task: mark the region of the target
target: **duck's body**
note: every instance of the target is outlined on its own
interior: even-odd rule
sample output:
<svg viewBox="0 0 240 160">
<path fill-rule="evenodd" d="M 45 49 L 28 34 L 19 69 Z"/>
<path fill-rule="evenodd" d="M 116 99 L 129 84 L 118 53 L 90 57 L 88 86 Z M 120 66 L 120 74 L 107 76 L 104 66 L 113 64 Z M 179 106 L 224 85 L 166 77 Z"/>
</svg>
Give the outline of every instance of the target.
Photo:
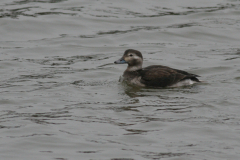
<svg viewBox="0 0 240 160">
<path fill-rule="evenodd" d="M 149 66 L 145 68 L 142 68 L 143 58 L 141 52 L 137 51 L 138 50 L 128 49 L 130 50 L 126 50 L 122 58 L 117 61 L 113 63 L 118 64 L 128 63 L 128 66 L 123 75 L 123 80 L 128 82 L 128 83 L 140 86 L 159 87 L 177 87 L 182 86 L 191 85 L 195 83 L 200 82 L 197 77 L 200 77 L 197 75 L 193 74 L 180 70 L 171 68 L 166 66 L 156 65 Z"/>
</svg>

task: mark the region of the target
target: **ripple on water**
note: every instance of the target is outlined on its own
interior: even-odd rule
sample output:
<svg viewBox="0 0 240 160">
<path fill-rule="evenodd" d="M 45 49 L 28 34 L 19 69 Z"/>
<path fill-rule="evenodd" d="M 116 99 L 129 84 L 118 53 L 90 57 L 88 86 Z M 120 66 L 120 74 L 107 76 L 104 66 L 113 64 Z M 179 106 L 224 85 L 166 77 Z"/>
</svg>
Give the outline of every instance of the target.
<svg viewBox="0 0 240 160">
<path fill-rule="evenodd" d="M 176 1 L 172 2 L 144 1 L 111 1 L 101 0 L 97 1 L 55 0 L 30 1 L 25 0 L 2 0 L 0 14 L 1 22 L 0 52 L 1 58 L 0 63 L 0 107 L 1 156 L 8 160 L 17 157 L 21 160 L 32 159 L 87 159 L 133 160 L 150 159 L 209 159 L 213 160 L 226 159 L 239 159 L 239 106 L 239 27 L 239 1 L 235 0 L 207 1 Z M 113 62 L 121 57 L 124 51 L 130 48 L 140 50 L 144 57 L 144 66 L 159 64 L 181 69 L 200 75 L 204 83 L 187 87 L 158 89 L 150 88 L 141 88 L 118 82 L 119 77 L 125 69 L 125 65 L 114 65 Z"/>
</svg>

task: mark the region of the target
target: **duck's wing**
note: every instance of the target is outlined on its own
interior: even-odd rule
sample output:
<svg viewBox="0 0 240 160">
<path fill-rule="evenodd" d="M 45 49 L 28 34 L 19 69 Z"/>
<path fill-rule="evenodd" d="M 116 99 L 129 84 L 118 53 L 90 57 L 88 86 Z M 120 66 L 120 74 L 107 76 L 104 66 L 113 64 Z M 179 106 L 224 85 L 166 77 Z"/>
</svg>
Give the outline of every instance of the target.
<svg viewBox="0 0 240 160">
<path fill-rule="evenodd" d="M 198 77 L 198 75 L 191 74 L 187 72 L 180 70 L 170 68 L 165 66 L 156 65 L 154 66 L 150 66 L 143 69 L 139 71 L 139 72 L 141 76 L 141 82 L 146 85 L 148 86 L 165 87 L 170 86 L 179 82 L 186 79 L 191 79 L 191 80 L 199 82 L 199 80 L 195 77 Z"/>
</svg>

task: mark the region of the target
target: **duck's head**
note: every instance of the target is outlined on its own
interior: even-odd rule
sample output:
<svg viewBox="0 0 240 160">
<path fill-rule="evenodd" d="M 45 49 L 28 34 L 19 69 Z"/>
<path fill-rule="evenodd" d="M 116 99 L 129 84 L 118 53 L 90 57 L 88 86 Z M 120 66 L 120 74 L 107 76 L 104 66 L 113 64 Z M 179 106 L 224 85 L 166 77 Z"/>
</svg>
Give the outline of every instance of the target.
<svg viewBox="0 0 240 160">
<path fill-rule="evenodd" d="M 118 60 L 113 63 L 118 64 L 123 64 L 127 63 L 128 65 L 128 66 L 127 70 L 132 71 L 134 71 L 142 68 L 143 58 L 141 52 L 133 49 L 129 49 L 125 51 L 123 57 Z"/>
</svg>

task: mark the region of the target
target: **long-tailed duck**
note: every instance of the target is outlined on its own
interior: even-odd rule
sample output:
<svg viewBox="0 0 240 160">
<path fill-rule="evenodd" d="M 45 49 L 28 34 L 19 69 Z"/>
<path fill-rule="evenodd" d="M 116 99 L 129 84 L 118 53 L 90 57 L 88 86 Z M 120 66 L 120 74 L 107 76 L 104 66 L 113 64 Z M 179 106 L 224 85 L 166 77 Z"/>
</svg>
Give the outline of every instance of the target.
<svg viewBox="0 0 240 160">
<path fill-rule="evenodd" d="M 143 61 L 143 57 L 141 53 L 141 52 L 138 51 L 133 49 L 127 49 L 121 59 L 114 62 L 116 64 L 122 64 L 127 63 L 128 65 L 127 69 L 124 72 L 123 76 L 123 80 L 135 85 L 141 86 L 158 87 L 177 87 L 189 85 L 200 82 L 200 80 L 196 77 L 200 77 L 198 75 L 192 74 L 185 71 L 180 70 L 171 68 L 166 66 L 159 65 L 155 65 L 149 66 L 145 68 L 142 68 Z"/>
</svg>

